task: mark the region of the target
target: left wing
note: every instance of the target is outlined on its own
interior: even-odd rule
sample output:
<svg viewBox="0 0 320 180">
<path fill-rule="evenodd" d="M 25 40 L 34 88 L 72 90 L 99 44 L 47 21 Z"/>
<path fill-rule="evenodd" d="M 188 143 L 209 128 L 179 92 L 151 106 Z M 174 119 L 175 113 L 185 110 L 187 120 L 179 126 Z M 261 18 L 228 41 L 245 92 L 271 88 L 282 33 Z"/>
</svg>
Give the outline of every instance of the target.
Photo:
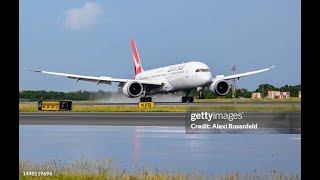
<svg viewBox="0 0 320 180">
<path fill-rule="evenodd" d="M 274 66 L 274 65 L 271 67 L 259 70 L 247 72 L 246 73 L 242 73 L 233 75 L 226 76 L 222 75 L 218 75 L 214 78 L 212 79 L 215 80 L 228 80 L 238 78 L 238 80 L 241 76 L 242 77 L 255 74 L 267 71 L 275 67 Z"/>
<path fill-rule="evenodd" d="M 77 81 L 81 80 L 85 81 L 94 82 L 98 84 L 102 83 L 105 84 L 109 84 L 109 85 L 113 82 L 121 83 L 125 83 L 129 81 L 132 81 L 132 79 L 123 79 L 115 78 L 104 76 L 89 76 L 83 75 L 71 74 L 55 72 L 43 71 L 39 70 L 27 69 L 27 70 L 35 72 L 47 74 L 61 76 L 67 77 L 71 79 L 76 79 Z M 157 81 L 141 80 L 134 80 L 140 82 L 141 84 L 148 85 L 154 85 L 161 86 L 162 84 L 162 83 Z"/>
</svg>

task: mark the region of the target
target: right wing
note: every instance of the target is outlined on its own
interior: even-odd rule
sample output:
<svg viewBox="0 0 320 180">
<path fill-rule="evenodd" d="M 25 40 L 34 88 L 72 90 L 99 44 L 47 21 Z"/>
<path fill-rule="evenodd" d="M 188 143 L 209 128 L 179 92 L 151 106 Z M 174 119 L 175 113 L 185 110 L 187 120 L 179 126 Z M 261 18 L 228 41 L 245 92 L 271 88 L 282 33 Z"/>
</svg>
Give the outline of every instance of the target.
<svg viewBox="0 0 320 180">
<path fill-rule="evenodd" d="M 241 77 L 247 76 L 259 73 L 267 71 L 275 67 L 274 66 L 274 65 L 271 67 L 259 70 L 247 72 L 238 74 L 225 76 L 223 75 L 218 75 L 214 78 L 212 79 L 215 80 L 215 79 L 222 80 L 229 80 L 237 78 L 239 79 Z"/>
<path fill-rule="evenodd" d="M 132 79 L 123 79 L 115 78 L 104 76 L 90 76 L 73 74 L 61 73 L 57 72 L 41 71 L 41 70 L 25 69 L 27 70 L 35 72 L 53 75 L 62 76 L 72 79 L 76 79 L 78 81 L 80 80 L 85 81 L 94 82 L 98 84 L 102 83 L 111 85 L 112 82 L 123 83 L 125 83 L 129 81 L 133 81 Z M 160 86 L 163 84 L 162 82 L 145 80 L 133 80 L 136 81 L 137 81 L 144 85 L 153 85 Z"/>
</svg>

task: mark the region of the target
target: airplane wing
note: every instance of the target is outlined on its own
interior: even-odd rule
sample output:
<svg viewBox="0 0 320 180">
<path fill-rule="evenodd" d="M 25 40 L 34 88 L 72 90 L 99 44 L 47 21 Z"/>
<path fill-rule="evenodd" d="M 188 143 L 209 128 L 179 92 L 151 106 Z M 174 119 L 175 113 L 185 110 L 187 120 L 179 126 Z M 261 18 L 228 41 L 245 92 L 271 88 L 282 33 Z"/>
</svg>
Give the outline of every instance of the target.
<svg viewBox="0 0 320 180">
<path fill-rule="evenodd" d="M 214 80 L 218 79 L 219 80 L 228 80 L 237 78 L 239 79 L 241 77 L 247 76 L 259 73 L 267 71 L 275 67 L 274 66 L 274 65 L 271 67 L 259 70 L 247 72 L 233 75 L 226 76 L 222 75 L 218 75 L 214 78 L 212 79 Z"/>
<path fill-rule="evenodd" d="M 57 72 L 41 71 L 41 70 L 25 69 L 27 70 L 35 72 L 53 75 L 62 76 L 67 77 L 71 79 L 76 79 L 78 82 L 79 80 L 93 82 L 97 83 L 97 85 L 101 83 L 110 85 L 112 82 L 125 83 L 129 81 L 132 81 L 132 79 L 121 79 L 104 76 L 90 76 L 73 74 L 61 73 Z M 145 80 L 134 80 L 139 82 L 142 84 L 148 85 L 152 85 L 161 86 L 162 84 L 162 82 L 153 81 Z"/>
</svg>

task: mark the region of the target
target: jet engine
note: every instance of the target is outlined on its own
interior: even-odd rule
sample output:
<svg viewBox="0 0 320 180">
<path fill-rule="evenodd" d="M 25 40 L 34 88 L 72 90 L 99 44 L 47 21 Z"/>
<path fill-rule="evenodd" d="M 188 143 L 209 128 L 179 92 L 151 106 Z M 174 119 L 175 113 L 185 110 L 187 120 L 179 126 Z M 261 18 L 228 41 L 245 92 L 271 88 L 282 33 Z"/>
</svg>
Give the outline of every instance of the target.
<svg viewBox="0 0 320 180">
<path fill-rule="evenodd" d="M 230 87 L 229 89 L 229 85 L 226 81 L 222 80 L 216 80 L 218 81 L 214 81 L 210 84 L 209 89 L 211 92 L 216 94 L 220 96 L 222 96 L 226 95 L 229 91 Z"/>
<path fill-rule="evenodd" d="M 131 98 L 135 97 L 139 97 L 142 93 L 143 92 L 143 88 L 142 84 L 136 81 L 130 81 L 126 83 L 125 83 L 123 87 L 123 92 L 125 96 L 126 94 L 126 96 Z"/>
</svg>

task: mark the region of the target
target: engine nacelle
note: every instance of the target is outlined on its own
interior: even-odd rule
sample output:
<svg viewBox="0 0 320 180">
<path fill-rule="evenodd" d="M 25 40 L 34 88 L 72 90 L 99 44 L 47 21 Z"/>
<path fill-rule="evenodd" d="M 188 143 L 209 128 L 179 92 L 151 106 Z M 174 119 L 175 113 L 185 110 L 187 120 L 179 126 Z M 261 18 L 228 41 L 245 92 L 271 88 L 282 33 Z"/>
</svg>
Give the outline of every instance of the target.
<svg viewBox="0 0 320 180">
<path fill-rule="evenodd" d="M 222 96 L 226 95 L 229 91 L 230 87 L 229 89 L 229 85 L 226 81 L 222 80 L 216 80 L 218 81 L 214 81 L 210 84 L 209 88 L 211 92 L 216 94 L 220 96 Z"/>
<path fill-rule="evenodd" d="M 135 97 L 139 97 L 142 93 L 143 92 L 143 88 L 142 84 L 136 81 L 130 81 L 126 83 L 125 84 L 123 87 L 123 91 L 124 95 L 128 96 L 126 97 L 131 97 L 131 98 Z"/>
</svg>

